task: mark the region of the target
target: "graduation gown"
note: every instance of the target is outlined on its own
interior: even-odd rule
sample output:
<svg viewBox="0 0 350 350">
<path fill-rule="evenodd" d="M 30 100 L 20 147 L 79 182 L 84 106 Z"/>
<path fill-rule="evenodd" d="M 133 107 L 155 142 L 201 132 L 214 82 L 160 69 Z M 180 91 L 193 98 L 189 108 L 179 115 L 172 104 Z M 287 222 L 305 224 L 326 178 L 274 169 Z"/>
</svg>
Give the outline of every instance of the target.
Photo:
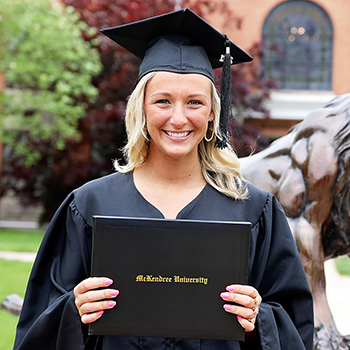
<svg viewBox="0 0 350 350">
<path fill-rule="evenodd" d="M 71 350 L 95 349 L 112 350 L 122 349 L 129 350 L 164 350 L 169 349 L 186 350 L 287 349 L 293 350 L 306 349 L 311 350 L 313 341 L 313 307 L 312 298 L 296 246 L 281 206 L 272 195 L 249 184 L 249 198 L 245 200 L 235 200 L 223 195 L 207 184 L 198 196 L 178 213 L 177 219 L 221 220 L 232 221 L 248 221 L 252 223 L 252 231 L 249 268 L 249 284 L 255 287 L 263 297 L 256 323 L 256 329 L 252 334 L 248 333 L 245 343 L 233 341 L 190 339 L 172 339 L 137 337 L 87 337 L 87 326 L 82 324 L 74 302 L 73 288 L 80 282 L 90 276 L 92 225 L 92 215 L 129 216 L 163 218 L 162 213 L 145 199 L 138 191 L 133 182 L 132 173 L 125 174 L 115 173 L 88 183 L 71 193 L 61 205 L 51 221 L 40 248 L 29 280 L 24 303 L 18 326 L 14 350 Z"/>
</svg>

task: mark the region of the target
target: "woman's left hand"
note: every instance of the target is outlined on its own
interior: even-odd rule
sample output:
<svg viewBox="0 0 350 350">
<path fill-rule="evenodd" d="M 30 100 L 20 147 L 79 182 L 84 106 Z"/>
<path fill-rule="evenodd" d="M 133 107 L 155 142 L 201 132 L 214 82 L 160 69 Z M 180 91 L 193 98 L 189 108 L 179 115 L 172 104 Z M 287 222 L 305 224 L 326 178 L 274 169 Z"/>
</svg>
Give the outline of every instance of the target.
<svg viewBox="0 0 350 350">
<path fill-rule="evenodd" d="M 246 332 L 250 332 L 254 330 L 255 326 L 256 319 L 259 311 L 259 307 L 262 301 L 262 299 L 258 292 L 254 287 L 246 285 L 231 285 L 226 287 L 226 292 L 222 292 L 220 295 L 223 300 L 229 302 L 234 302 L 234 305 L 230 304 L 223 304 L 224 309 L 228 312 L 236 315 L 239 322 Z"/>
</svg>

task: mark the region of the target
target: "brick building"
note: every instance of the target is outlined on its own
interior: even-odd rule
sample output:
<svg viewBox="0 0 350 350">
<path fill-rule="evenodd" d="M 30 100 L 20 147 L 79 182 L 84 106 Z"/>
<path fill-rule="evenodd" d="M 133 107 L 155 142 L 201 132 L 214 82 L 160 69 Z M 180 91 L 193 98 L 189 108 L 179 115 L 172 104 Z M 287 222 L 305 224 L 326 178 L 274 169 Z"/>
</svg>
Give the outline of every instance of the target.
<svg viewBox="0 0 350 350">
<path fill-rule="evenodd" d="M 322 106 L 336 95 L 350 92 L 350 71 L 347 66 L 350 59 L 350 38 L 348 34 L 350 29 L 350 2 L 342 0 L 316 0 L 312 1 L 300 0 L 281 1 L 277 0 L 249 0 L 244 2 L 237 0 L 227 0 L 234 14 L 242 18 L 241 29 L 228 33 L 231 39 L 246 51 L 256 42 L 263 42 L 266 51 L 266 55 L 263 63 L 265 75 L 276 80 L 279 85 L 279 89 L 271 93 L 271 101 L 267 104 L 271 111 L 272 120 L 268 121 L 255 120 L 262 125 L 264 133 L 272 137 L 277 137 L 284 133 L 292 125 L 303 118 L 311 111 Z M 220 22 L 218 18 L 213 18 L 213 23 Z"/>
</svg>

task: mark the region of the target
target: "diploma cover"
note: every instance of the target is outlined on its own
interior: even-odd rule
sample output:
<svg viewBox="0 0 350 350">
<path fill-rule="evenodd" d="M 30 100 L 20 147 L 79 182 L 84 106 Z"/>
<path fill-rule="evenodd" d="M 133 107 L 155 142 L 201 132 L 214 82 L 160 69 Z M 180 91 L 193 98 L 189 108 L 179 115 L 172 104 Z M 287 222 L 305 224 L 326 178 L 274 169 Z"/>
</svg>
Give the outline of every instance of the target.
<svg viewBox="0 0 350 350">
<path fill-rule="evenodd" d="M 222 307 L 226 302 L 220 298 L 220 294 L 230 284 L 246 284 L 248 277 L 248 260 L 251 224 L 246 222 L 233 222 L 116 217 L 94 216 L 92 263 L 92 276 L 102 276 L 112 278 L 114 283 L 111 287 L 119 290 L 121 294 L 116 298 L 117 304 L 113 309 L 105 311 L 101 318 L 89 325 L 89 335 L 146 336 L 157 337 L 244 340 L 244 331 L 234 315 L 226 312 Z"/>
</svg>

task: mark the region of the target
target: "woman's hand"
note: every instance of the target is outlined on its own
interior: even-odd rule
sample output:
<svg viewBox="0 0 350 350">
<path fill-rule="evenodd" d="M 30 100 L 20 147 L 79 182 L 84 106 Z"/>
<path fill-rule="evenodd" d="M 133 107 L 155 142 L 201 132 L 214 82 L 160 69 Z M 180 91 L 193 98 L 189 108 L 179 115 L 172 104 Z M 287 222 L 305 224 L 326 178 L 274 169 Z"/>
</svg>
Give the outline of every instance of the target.
<svg viewBox="0 0 350 350">
<path fill-rule="evenodd" d="M 237 319 L 246 332 L 250 332 L 254 330 L 255 326 L 256 319 L 262 299 L 258 292 L 254 287 L 246 285 L 231 285 L 226 287 L 226 292 L 222 292 L 220 295 L 222 299 L 229 302 L 233 302 L 238 305 L 226 304 L 222 305 L 227 312 L 237 315 Z"/>
<path fill-rule="evenodd" d="M 92 277 L 84 280 L 80 283 L 74 288 L 75 304 L 79 312 L 81 319 L 82 323 L 87 324 L 91 323 L 95 321 L 100 318 L 105 310 L 113 308 L 117 303 L 113 300 L 108 300 L 115 298 L 119 294 L 119 290 L 106 288 L 114 282 L 111 279 L 103 277 Z M 97 289 L 99 288 L 103 288 L 105 289 Z"/>
</svg>

